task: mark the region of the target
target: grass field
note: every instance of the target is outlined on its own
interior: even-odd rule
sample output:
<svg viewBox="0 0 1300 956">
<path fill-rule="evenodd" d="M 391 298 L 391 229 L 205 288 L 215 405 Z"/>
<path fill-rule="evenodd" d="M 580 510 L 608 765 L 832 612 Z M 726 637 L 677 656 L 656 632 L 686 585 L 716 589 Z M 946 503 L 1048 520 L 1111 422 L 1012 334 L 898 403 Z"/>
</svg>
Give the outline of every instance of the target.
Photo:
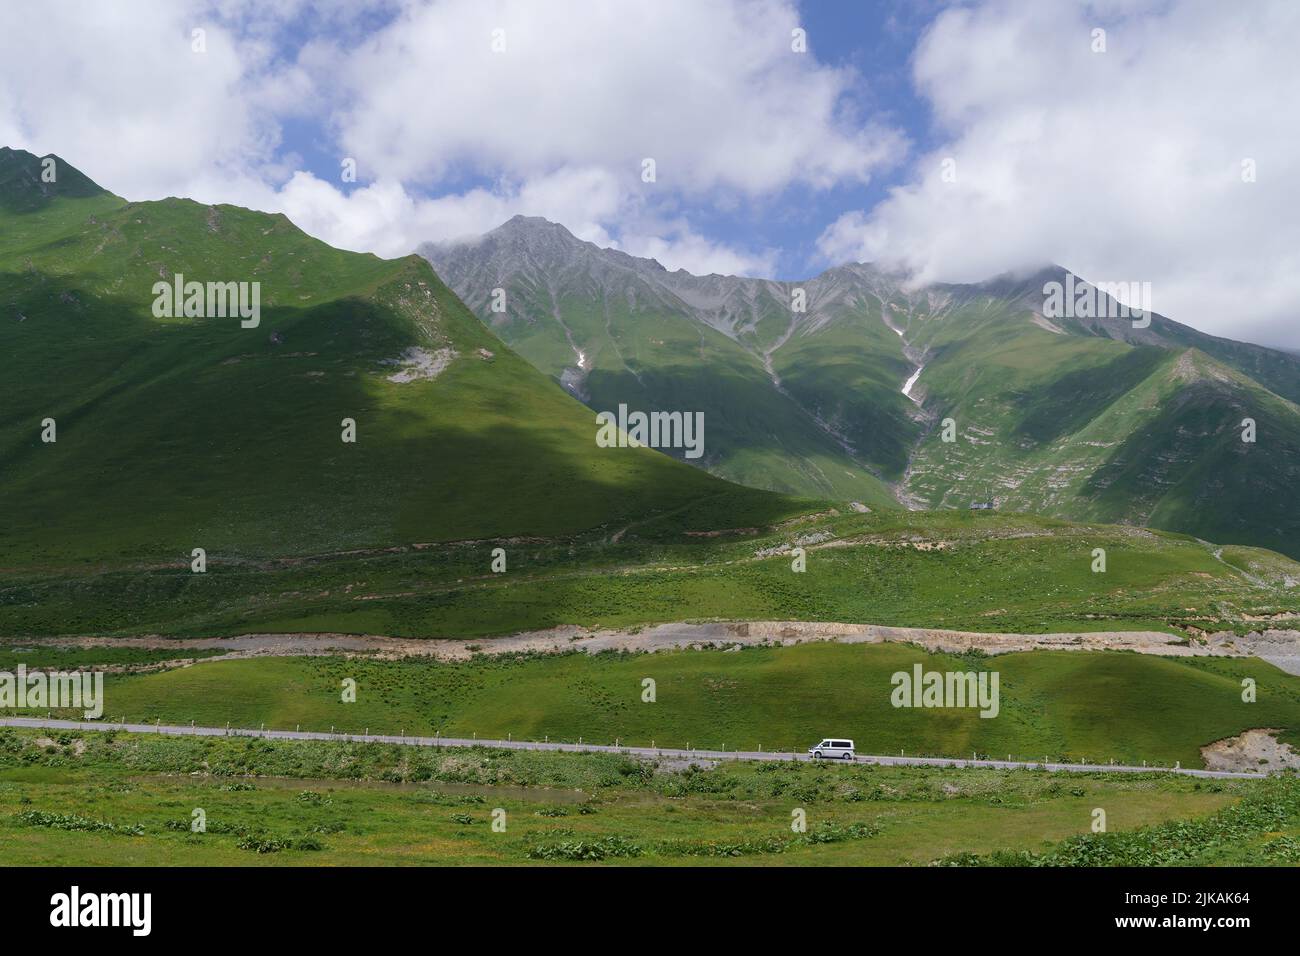
<svg viewBox="0 0 1300 956">
<path fill-rule="evenodd" d="M 1077 776 L 1037 772 L 728 763 L 713 770 L 657 768 L 615 755 L 548 754 L 486 750 L 429 751 L 391 746 L 222 738 L 184 739 L 100 733 L 55 735 L 3 730 L 0 734 L 0 854 L 10 864 L 113 865 L 550 864 L 574 862 L 674 865 L 924 865 L 936 862 L 1004 862 L 1014 852 L 1018 862 L 1059 863 L 1097 862 L 1282 864 L 1296 862 L 1300 822 L 1300 782 L 1294 780 L 1207 782 L 1153 775 Z M 1106 811 L 1107 834 L 1090 833 L 1096 808 Z M 206 833 L 190 832 L 195 808 L 205 812 Z M 806 813 L 806 833 L 790 829 L 797 808 Z M 497 809 L 504 810 L 505 831 L 491 827 Z"/>
<path fill-rule="evenodd" d="M 1256 659 L 1175 659 L 1116 652 L 1030 652 L 989 657 L 930 654 L 906 644 L 850 645 L 821 643 L 782 648 L 630 654 L 505 656 L 448 664 L 417 658 L 278 657 L 209 662 L 161 672 L 107 675 L 105 717 L 162 723 L 349 732 L 556 740 L 741 750 L 803 750 L 827 734 L 852 737 L 861 753 L 996 757 L 1165 765 L 1203 766 L 1199 747 L 1253 728 L 1277 728 L 1282 739 L 1300 744 L 1300 680 Z M 893 707 L 891 675 L 918 665 L 938 671 L 995 671 L 999 676 L 1000 708 L 996 718 L 981 718 L 976 709 Z M 1258 702 L 1242 702 L 1242 678 L 1257 681 Z M 655 702 L 642 702 L 643 680 L 655 680 Z M 356 702 L 343 702 L 343 681 L 356 681 Z"/>
<path fill-rule="evenodd" d="M 1223 551 L 1186 537 L 1117 526 L 1086 526 L 1029 516 L 962 512 L 842 514 L 830 512 L 780 523 L 698 534 L 699 516 L 688 509 L 592 535 L 486 540 L 262 560 L 214 550 L 204 574 L 191 573 L 186 554 L 171 562 L 10 570 L 0 584 L 0 633 L 13 637 L 66 634 L 217 636 L 259 631 L 368 633 L 418 637 L 478 637 L 565 625 L 621 627 L 687 619 L 834 621 L 998 631 L 1252 629 L 1261 616 L 1300 611 L 1300 565 L 1271 552 L 1240 547 Z M 806 547 L 806 572 L 794 573 L 789 548 Z M 506 551 L 506 573 L 489 570 L 495 546 Z M 1108 555 L 1105 574 L 1091 571 L 1097 547 Z"/>
</svg>

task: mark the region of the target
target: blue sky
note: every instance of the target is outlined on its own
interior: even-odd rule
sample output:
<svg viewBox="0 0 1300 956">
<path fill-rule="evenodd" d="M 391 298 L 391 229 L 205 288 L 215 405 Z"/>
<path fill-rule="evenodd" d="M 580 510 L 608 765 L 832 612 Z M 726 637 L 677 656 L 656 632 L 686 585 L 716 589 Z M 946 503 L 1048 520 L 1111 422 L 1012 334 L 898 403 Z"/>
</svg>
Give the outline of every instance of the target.
<svg viewBox="0 0 1300 956">
<path fill-rule="evenodd" d="M 927 151 L 936 145 L 928 102 L 917 95 L 911 80 L 910 59 L 922 32 L 944 5 L 923 0 L 805 0 L 799 4 L 802 25 L 808 32 L 810 53 L 829 65 L 851 69 L 862 79 L 848 90 L 846 104 L 866 115 L 881 116 L 902 131 L 916 150 Z M 747 236 L 759 236 L 757 244 L 781 249 L 775 278 L 796 279 L 808 275 L 809 269 L 836 264 L 816 249 L 818 236 L 846 209 L 870 209 L 883 199 L 887 188 L 904 180 L 910 172 L 905 164 L 882 170 L 867 184 L 847 183 L 822 191 L 796 186 L 785 196 L 785 215 L 770 217 L 757 212 L 738 222 L 728 215 L 701 217 L 716 234 L 733 243 L 743 243 Z"/>
<path fill-rule="evenodd" d="M 934 141 L 927 101 L 917 95 L 911 80 L 910 59 L 920 35 L 946 5 L 935 0 L 804 0 L 796 5 L 798 26 L 806 31 L 809 56 L 823 64 L 852 71 L 855 78 L 840 98 L 841 109 L 888 122 L 918 149 L 932 148 Z M 709 196 L 694 196 L 682 203 L 681 212 L 704 234 L 726 245 L 770 252 L 763 274 L 778 278 L 801 278 L 836 263 L 817 248 L 817 239 L 844 209 L 873 207 L 884 198 L 887 188 L 907 176 L 905 164 L 882 168 L 869 182 L 845 181 L 822 189 L 799 183 L 739 205 L 730 194 L 723 203 L 712 203 Z M 326 35 L 345 47 L 361 43 L 372 33 L 390 26 L 401 13 L 397 8 L 378 8 L 357 23 L 337 24 L 324 30 L 305 13 L 276 27 L 277 56 L 285 63 L 293 62 L 305 44 Z M 324 180 L 336 179 L 339 148 L 322 114 L 286 120 L 281 127 L 281 154 L 300 158 L 296 165 Z M 411 179 L 406 185 L 410 193 L 428 198 L 458 195 L 473 189 L 492 189 L 494 179 L 471 168 L 456 169 L 434 179 Z M 345 194 L 368 185 L 374 178 L 361 175 L 355 184 L 339 183 Z"/>
<path fill-rule="evenodd" d="M 0 41 L 0 143 L 65 157 L 108 188 L 134 200 L 176 195 L 285 213 L 304 230 L 334 245 L 394 257 L 428 242 L 479 235 L 518 213 L 553 218 L 584 239 L 694 271 L 801 278 L 843 261 L 877 261 L 908 271 L 917 281 L 971 281 L 1057 262 L 1094 281 L 1151 283 L 1154 309 L 1200 329 L 1240 339 L 1300 348 L 1300 124 L 1290 121 L 1299 98 L 1300 3 L 1256 0 L 1247 7 L 1207 0 L 658 0 L 649 4 L 612 0 L 227 0 L 67 1 L 11 5 Z M 791 50 L 793 28 L 807 30 L 807 53 Z M 355 184 L 339 176 L 348 157 L 358 165 Z M 640 178 L 644 158 L 657 162 L 654 182 Z"/>
<path fill-rule="evenodd" d="M 898 147 L 888 161 L 872 162 L 869 174 L 859 170 L 811 183 L 794 176 L 757 190 L 728 188 L 676 191 L 668 174 L 662 181 L 668 188 L 639 208 L 630 223 L 627 207 L 640 201 L 629 197 L 595 221 L 571 221 L 563 205 L 534 204 L 523 210 L 562 221 L 585 238 L 640 254 L 658 255 L 668 266 L 786 276 L 805 276 L 834 262 L 817 248 L 817 239 L 844 208 L 875 205 L 893 177 L 902 176 L 906 143 L 928 141 L 925 104 L 915 96 L 909 78 L 909 58 L 918 36 L 942 5 L 878 0 L 872 3 L 825 0 L 802 5 L 774 3 L 744 25 L 764 31 L 768 45 L 789 44 L 789 29 L 796 25 L 808 33 L 807 61 L 822 75 L 838 74 L 831 110 L 848 127 L 856 122 L 888 125 Z M 435 171 L 413 169 L 400 180 L 403 189 L 414 201 L 449 201 L 479 190 L 508 195 L 527 175 L 504 164 L 458 155 Z M 358 21 L 325 25 L 299 17 L 273 25 L 274 57 L 282 66 L 292 64 L 307 46 L 327 37 L 341 49 L 354 52 L 371 44 L 376 34 L 403 32 L 408 9 L 387 6 Z M 336 180 L 339 153 L 356 151 L 340 143 L 329 114 L 318 112 L 284 119 L 279 126 L 279 157 L 322 181 Z M 342 194 L 366 193 L 383 174 L 363 162 L 357 183 L 333 183 Z M 677 231 L 688 230 L 694 241 L 663 242 L 654 232 L 666 216 Z M 624 189 L 637 187 L 635 163 L 626 163 L 613 174 Z M 497 20 L 517 36 L 520 31 L 499 3 Z M 580 165 L 584 158 L 578 150 L 558 165 Z M 680 27 L 690 29 L 695 18 L 687 13 L 676 18 Z M 478 220 L 477 232 L 490 227 L 496 220 Z M 648 137 L 643 151 L 654 153 L 654 137 Z M 707 23 L 702 53 L 710 55 Z"/>
</svg>

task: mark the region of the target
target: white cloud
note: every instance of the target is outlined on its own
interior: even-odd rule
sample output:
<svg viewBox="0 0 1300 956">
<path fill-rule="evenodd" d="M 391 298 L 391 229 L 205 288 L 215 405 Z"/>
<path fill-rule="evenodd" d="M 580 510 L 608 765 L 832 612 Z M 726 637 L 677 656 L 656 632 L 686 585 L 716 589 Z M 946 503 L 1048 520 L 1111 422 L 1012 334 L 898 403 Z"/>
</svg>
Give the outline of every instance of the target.
<svg viewBox="0 0 1300 956">
<path fill-rule="evenodd" d="M 515 214 L 538 215 L 563 223 L 581 238 L 656 258 L 672 269 L 752 273 L 773 268 L 776 254 L 742 249 L 701 237 L 682 217 L 681 205 L 704 196 L 717 203 L 768 196 L 796 183 L 822 187 L 845 181 L 861 182 L 902 155 L 902 140 L 891 131 L 842 115 L 841 101 L 855 77 L 791 50 L 791 31 L 799 22 L 798 10 L 783 0 L 700 4 L 691 0 L 663 0 L 652 5 L 598 2 L 553 4 L 508 0 L 489 6 L 473 0 L 444 0 L 430 5 L 409 5 L 392 24 L 353 49 L 313 50 L 312 72 L 338 106 L 333 118 L 343 150 L 381 182 L 427 183 L 465 171 L 495 179 L 495 187 L 413 204 L 395 229 L 419 241 L 447 239 L 491 228 Z M 655 160 L 655 182 L 642 181 L 643 160 Z M 352 246 L 356 240 L 338 234 L 336 241 Z"/>
<path fill-rule="evenodd" d="M 775 254 L 714 241 L 690 221 L 694 203 L 729 209 L 769 202 L 787 187 L 860 182 L 902 156 L 902 139 L 844 111 L 845 94 L 858 78 L 789 49 L 799 12 L 785 0 L 632 3 L 439 0 L 435 2 L 300 0 L 272 7 L 249 0 L 133 0 L 127 5 L 71 0 L 7 8 L 0 38 L 0 143 L 60 154 L 112 190 L 136 200 L 177 195 L 285 212 L 308 231 L 338 246 L 397 256 L 426 241 L 480 234 L 519 212 L 561 221 L 581 237 L 699 272 L 770 273 Z M 1293 118 L 1300 78 L 1292 63 L 1300 32 L 1300 4 L 1259 0 L 1248 15 L 1209 0 L 1126 0 L 1032 4 L 993 1 L 941 13 L 915 55 L 915 81 L 934 108 L 947 142 L 916 162 L 913 180 L 872 210 L 848 213 L 824 232 L 819 249 L 831 259 L 890 259 L 932 279 L 969 280 L 1053 260 L 1097 279 L 1152 281 L 1156 308 L 1200 328 L 1235 337 L 1300 346 L 1300 128 Z M 296 124 L 295 145 L 356 156 L 363 182 L 358 189 L 310 172 L 280 140 L 289 122 Z M 1107 53 L 1090 52 L 1092 28 L 1107 28 Z M 656 159 L 657 183 L 641 182 L 641 159 Z M 191 30 L 206 29 L 207 53 L 191 52 Z M 1244 158 L 1257 162 L 1258 182 L 1240 182 Z M 376 6 L 395 19 L 367 36 Z M 955 159 L 957 182 L 943 182 L 940 162 Z M 495 28 L 505 29 L 506 53 L 490 50 Z"/>
<path fill-rule="evenodd" d="M 257 93 L 268 51 L 264 45 L 238 37 L 219 20 L 207 4 L 140 0 L 125 7 L 90 0 L 52 4 L 16 4 L 5 7 L 5 28 L 0 33 L 0 97 L 0 133 L 9 145 L 58 154 L 113 190 L 137 199 L 193 194 L 207 184 L 228 183 L 239 196 L 258 193 L 258 178 L 250 171 L 270 159 L 278 144 L 278 124 L 259 107 Z M 205 53 L 191 49 L 194 29 L 205 29 Z"/>
<path fill-rule="evenodd" d="M 1151 280 L 1155 309 L 1210 333 L 1300 347 L 1300 127 L 1295 120 L 1300 81 L 1293 59 L 1300 40 L 1300 6 L 1288 0 L 1261 0 L 1247 9 L 1210 0 L 1030 4 L 997 0 L 978 7 L 950 9 L 934 22 L 915 55 L 915 79 L 948 135 L 946 144 L 916 161 L 915 178 L 869 212 L 848 212 L 826 230 L 818 246 L 828 258 L 890 261 L 913 270 L 924 280 L 968 281 L 1053 261 L 1095 280 Z M 1107 52 L 1093 53 L 1091 30 L 1106 28 Z M 1257 163 L 1258 182 L 1242 183 L 1242 160 Z M 955 160 L 956 182 L 944 181 L 942 162 Z"/>
<path fill-rule="evenodd" d="M 407 253 L 421 242 L 486 231 L 517 213 L 546 216 L 603 245 L 627 245 L 696 271 L 751 271 L 773 262 L 772 255 L 732 248 L 700 236 L 683 217 L 683 209 L 700 200 L 726 205 L 769 198 L 787 187 L 864 181 L 902 153 L 898 136 L 844 113 L 843 102 L 856 77 L 789 48 L 798 13 L 789 0 L 660 0 L 653 5 L 570 0 L 563 3 L 387 0 L 293 0 L 272 6 L 250 0 L 134 0 L 129 5 L 73 0 L 8 10 L 0 44 L 0 142 L 40 152 L 57 152 L 112 190 L 135 200 L 176 195 L 284 212 L 307 231 L 339 246 L 390 255 Z M 308 171 L 280 139 L 289 122 L 313 131 L 312 149 L 332 149 L 359 162 L 359 188 Z M 648 156 L 657 162 L 657 182 L 641 182 L 641 161 Z M 191 32 L 206 30 L 206 53 L 191 51 Z M 491 51 L 495 29 L 505 30 L 505 52 Z M 386 15 L 389 25 L 365 33 Z"/>
<path fill-rule="evenodd" d="M 698 275 L 718 274 L 767 277 L 772 275 L 776 267 L 777 253 L 773 250 L 754 253 L 736 249 L 727 245 L 714 242 L 694 232 L 682 221 L 675 228 L 665 229 L 657 235 L 642 235 L 625 231 L 616 246 L 631 255 L 655 259 L 671 271 L 683 269 Z"/>
<path fill-rule="evenodd" d="M 639 189 L 642 159 L 655 158 L 659 182 L 646 190 L 691 191 L 722 187 L 757 196 L 798 182 L 821 186 L 848 179 L 865 180 L 878 166 L 897 157 L 900 144 L 891 133 L 862 126 L 841 115 L 841 98 L 855 77 L 791 50 L 791 30 L 799 24 L 798 10 L 784 0 L 700 3 L 696 0 L 658 0 L 651 4 L 608 2 L 535 3 L 530 0 L 445 0 L 408 7 L 396 21 L 338 60 L 329 78 L 343 103 L 336 116 L 344 146 L 386 175 L 407 179 L 433 178 L 469 163 L 478 174 L 530 177 L 568 165 L 600 165 L 629 187 Z M 494 36 L 504 42 L 504 51 L 493 52 Z"/>
<path fill-rule="evenodd" d="M 474 189 L 433 199 L 415 196 L 395 179 L 382 179 L 345 194 L 333 185 L 305 172 L 297 172 L 275 197 L 280 209 L 306 231 L 335 246 L 393 257 L 410 253 L 421 243 L 478 236 L 517 214 L 549 216 L 565 224 L 580 237 L 604 245 L 615 244 L 599 222 L 608 220 L 619 212 L 619 198 L 606 173 L 597 169 L 567 169 L 517 185 Z"/>
<path fill-rule="evenodd" d="M 684 268 L 699 274 L 769 275 L 776 264 L 776 252 L 749 253 L 709 239 L 693 231 L 685 219 L 661 220 L 630 207 L 609 173 L 598 168 L 566 169 L 513 186 L 499 185 L 493 189 L 476 189 L 433 199 L 418 198 L 395 180 L 385 179 L 344 194 L 333 185 L 305 172 L 297 172 L 273 199 L 289 218 L 310 234 L 338 247 L 390 256 L 405 255 L 423 242 L 470 238 L 489 231 L 516 214 L 544 216 L 565 225 L 580 239 L 640 256 L 655 258 L 669 270 Z M 620 222 L 619 234 L 614 237 L 603 223 Z"/>
</svg>

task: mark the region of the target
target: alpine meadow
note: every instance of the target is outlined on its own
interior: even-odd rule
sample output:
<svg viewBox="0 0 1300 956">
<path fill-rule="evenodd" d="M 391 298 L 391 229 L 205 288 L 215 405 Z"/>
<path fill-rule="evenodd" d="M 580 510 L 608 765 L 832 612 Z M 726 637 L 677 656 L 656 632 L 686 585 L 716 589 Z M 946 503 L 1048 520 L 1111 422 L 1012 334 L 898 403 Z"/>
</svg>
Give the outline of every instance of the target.
<svg viewBox="0 0 1300 956">
<path fill-rule="evenodd" d="M 1286 926 L 1269 868 L 1300 864 L 1300 231 L 1300 129 L 1293 120 L 1300 7 L 1270 0 L 1239 10 L 1195 0 L 913 2 L 433 0 L 35 4 L 20 0 L 0 44 L 0 846 L 20 922 L 166 937 L 189 929 L 187 903 L 228 894 L 228 866 L 250 882 L 217 937 L 343 898 L 377 903 L 412 930 L 428 904 L 377 867 L 491 869 L 475 897 L 538 898 L 529 869 L 562 877 L 553 895 L 626 901 L 625 871 L 727 866 L 770 897 L 780 867 L 889 868 L 865 884 L 895 920 L 926 917 L 938 894 L 1002 909 L 1034 928 Z M 1218 867 L 1213 881 L 1182 868 L 1136 880 L 1134 867 Z M 259 875 L 297 866 L 301 882 Z"/>
</svg>

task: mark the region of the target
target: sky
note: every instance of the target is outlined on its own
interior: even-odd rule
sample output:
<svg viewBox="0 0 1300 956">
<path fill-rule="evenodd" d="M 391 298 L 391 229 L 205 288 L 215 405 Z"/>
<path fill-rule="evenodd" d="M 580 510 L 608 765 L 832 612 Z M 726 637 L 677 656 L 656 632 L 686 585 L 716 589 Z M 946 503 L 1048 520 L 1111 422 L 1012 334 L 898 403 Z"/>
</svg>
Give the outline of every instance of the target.
<svg viewBox="0 0 1300 956">
<path fill-rule="evenodd" d="M 1300 4 L 1291 0 L 707 0 L 60 0 L 11 0 L 0 39 L 0 144 L 60 156 L 112 191 L 135 201 L 176 195 L 284 213 L 307 232 L 340 247 L 398 257 L 426 242 L 478 235 L 521 213 L 560 221 L 581 238 L 692 271 L 800 279 L 844 261 L 874 261 L 910 272 L 917 281 L 973 281 L 1058 263 L 1094 282 L 1150 282 L 1153 309 L 1209 333 L 1300 349 L 1300 108 Z"/>
</svg>

